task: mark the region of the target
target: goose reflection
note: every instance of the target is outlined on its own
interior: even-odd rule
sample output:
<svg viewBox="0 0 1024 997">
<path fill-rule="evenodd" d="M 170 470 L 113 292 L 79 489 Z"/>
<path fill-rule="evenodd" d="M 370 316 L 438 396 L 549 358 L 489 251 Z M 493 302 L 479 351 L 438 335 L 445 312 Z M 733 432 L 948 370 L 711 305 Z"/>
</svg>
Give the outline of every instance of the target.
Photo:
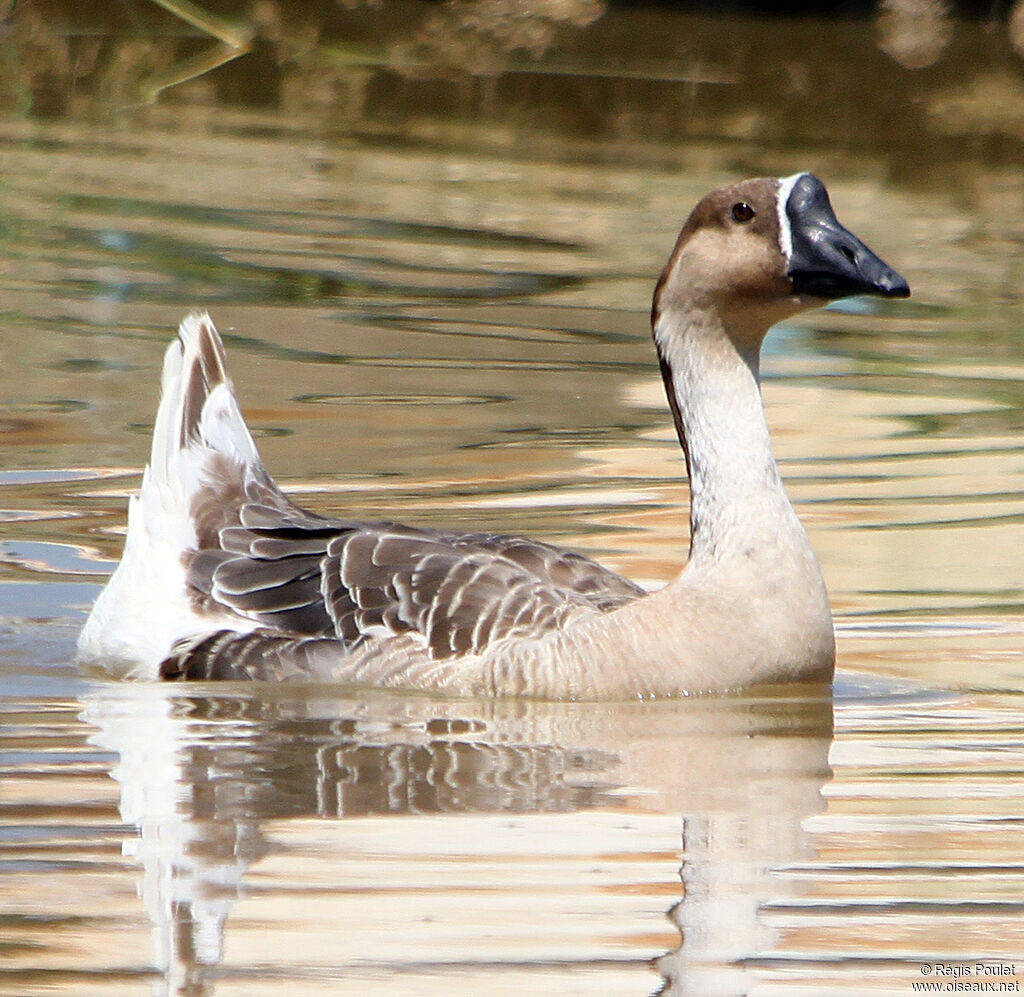
<svg viewBox="0 0 1024 997">
<path fill-rule="evenodd" d="M 123 846 L 142 868 L 141 896 L 154 931 L 155 994 L 191 997 L 216 993 L 217 982 L 245 978 L 249 993 L 263 992 L 250 976 L 272 966 L 275 984 L 300 994 L 342 977 L 361 994 L 392 993 L 399 973 L 419 996 L 452 992 L 453 973 L 466 992 L 553 993 L 563 973 L 596 972 L 597 993 L 740 995 L 749 991 L 749 960 L 772 954 L 773 934 L 758 912 L 793 889 L 780 868 L 804 856 L 803 820 L 820 810 L 832 727 L 831 699 L 817 689 L 794 688 L 765 695 L 627 704 L 439 701 L 374 693 L 357 697 L 275 690 L 258 702 L 249 688 L 209 696 L 176 695 L 165 687 L 118 685 L 98 688 L 85 703 L 84 717 L 97 729 L 93 741 L 118 754 L 121 820 L 131 829 Z"/>
</svg>

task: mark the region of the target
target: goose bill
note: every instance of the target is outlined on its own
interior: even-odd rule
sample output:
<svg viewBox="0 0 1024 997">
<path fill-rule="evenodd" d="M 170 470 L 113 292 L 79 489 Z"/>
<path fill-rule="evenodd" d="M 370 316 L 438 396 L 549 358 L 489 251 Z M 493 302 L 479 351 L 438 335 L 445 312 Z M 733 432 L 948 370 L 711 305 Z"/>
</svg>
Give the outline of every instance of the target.
<svg viewBox="0 0 1024 997">
<path fill-rule="evenodd" d="M 837 220 L 824 185 L 814 176 L 805 173 L 794 185 L 786 202 L 785 213 L 790 229 L 790 255 L 787 273 L 795 295 L 830 300 L 853 295 L 870 294 L 895 298 L 907 297 L 910 293 L 907 281 L 880 258 Z"/>
</svg>

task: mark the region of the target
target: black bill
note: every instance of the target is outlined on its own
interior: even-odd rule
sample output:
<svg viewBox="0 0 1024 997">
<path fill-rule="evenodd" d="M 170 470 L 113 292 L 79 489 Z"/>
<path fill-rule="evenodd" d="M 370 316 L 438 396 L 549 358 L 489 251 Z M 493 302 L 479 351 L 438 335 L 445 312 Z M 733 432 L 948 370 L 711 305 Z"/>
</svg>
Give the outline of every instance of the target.
<svg viewBox="0 0 1024 997">
<path fill-rule="evenodd" d="M 909 296 L 910 290 L 906 280 L 837 221 L 824 185 L 812 174 L 802 174 L 795 182 L 786 200 L 785 213 L 790 228 L 791 248 L 788 272 L 795 294 L 830 299 L 862 294 L 870 294 L 898 298 Z"/>
</svg>

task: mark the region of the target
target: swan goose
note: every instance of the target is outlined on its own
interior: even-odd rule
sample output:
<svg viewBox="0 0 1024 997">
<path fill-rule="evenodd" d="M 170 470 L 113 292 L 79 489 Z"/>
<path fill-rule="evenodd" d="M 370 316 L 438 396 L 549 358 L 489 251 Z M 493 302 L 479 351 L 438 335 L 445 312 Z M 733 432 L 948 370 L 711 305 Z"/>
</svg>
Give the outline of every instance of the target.
<svg viewBox="0 0 1024 997">
<path fill-rule="evenodd" d="M 130 500 L 124 556 L 98 598 L 79 638 L 79 661 L 115 675 L 134 678 L 308 680 L 470 695 L 587 699 L 680 695 L 786 681 L 830 681 L 834 666 L 834 636 L 825 583 L 803 527 L 786 496 L 770 443 L 759 387 L 760 346 L 771 324 L 828 300 L 855 294 L 906 297 L 908 283 L 836 220 L 823 183 L 809 173 L 743 181 L 705 196 L 687 219 L 653 294 L 652 328 L 670 407 L 685 456 L 691 491 L 691 547 L 687 562 L 673 582 L 651 593 L 580 555 L 525 538 L 479 533 L 467 534 L 324 517 L 300 508 L 284 495 L 264 468 L 235 396 L 221 340 L 207 314 L 189 315 L 166 353 L 150 460 L 138 495 Z"/>
</svg>

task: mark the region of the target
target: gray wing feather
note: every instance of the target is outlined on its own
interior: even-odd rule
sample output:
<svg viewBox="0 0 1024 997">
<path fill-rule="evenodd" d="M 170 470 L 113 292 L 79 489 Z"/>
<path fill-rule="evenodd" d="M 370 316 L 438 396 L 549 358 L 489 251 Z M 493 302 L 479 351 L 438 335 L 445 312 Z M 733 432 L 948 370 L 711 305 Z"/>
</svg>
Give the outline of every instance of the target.
<svg viewBox="0 0 1024 997">
<path fill-rule="evenodd" d="M 555 546 L 513 536 L 480 533 L 453 537 L 456 544 L 494 553 L 522 567 L 534 576 L 583 596 L 597 608 L 606 611 L 645 594 L 641 587 L 584 556 Z"/>
<path fill-rule="evenodd" d="M 337 645 L 333 639 L 283 636 L 268 630 L 258 630 L 245 634 L 221 630 L 200 637 L 179 642 L 160 665 L 160 676 L 166 680 L 256 680 L 280 682 L 319 676 L 327 679 L 337 658 Z"/>
<path fill-rule="evenodd" d="M 302 556 L 256 560 L 246 557 L 232 558 L 224 561 L 216 567 L 216 591 L 227 596 L 243 596 L 269 589 L 273 590 L 294 581 L 315 578 L 318 587 L 321 568 L 322 555 L 309 554 Z"/>
<path fill-rule="evenodd" d="M 217 539 L 194 554 L 188 565 L 189 582 L 198 601 L 208 607 L 217 606 L 294 637 L 332 637 L 351 647 L 376 636 L 418 634 L 432 657 L 441 660 L 482 651 L 496 641 L 545 633 L 582 611 L 608 611 L 643 594 L 637 586 L 584 557 L 542 543 L 494 534 L 453 534 L 386 523 L 359 523 L 322 517 L 297 508 L 268 481 L 254 477 L 245 484 L 246 500 L 230 521 L 202 531 L 207 540 Z"/>
<path fill-rule="evenodd" d="M 489 644 L 509 638 L 539 634 L 556 627 L 581 609 L 606 610 L 638 596 L 642 590 L 584 558 L 525 541 L 488 535 L 449 535 L 411 529 L 364 526 L 358 531 L 333 538 L 323 563 L 323 589 L 328 608 L 345 640 L 355 641 L 383 630 L 398 633 L 413 631 L 423 636 L 432 657 L 440 660 L 481 651 Z M 600 584 L 590 581 L 592 575 L 607 576 Z M 555 579 L 545 575 L 548 566 L 554 566 Z M 598 598 L 591 598 L 587 589 L 598 589 Z"/>
</svg>

